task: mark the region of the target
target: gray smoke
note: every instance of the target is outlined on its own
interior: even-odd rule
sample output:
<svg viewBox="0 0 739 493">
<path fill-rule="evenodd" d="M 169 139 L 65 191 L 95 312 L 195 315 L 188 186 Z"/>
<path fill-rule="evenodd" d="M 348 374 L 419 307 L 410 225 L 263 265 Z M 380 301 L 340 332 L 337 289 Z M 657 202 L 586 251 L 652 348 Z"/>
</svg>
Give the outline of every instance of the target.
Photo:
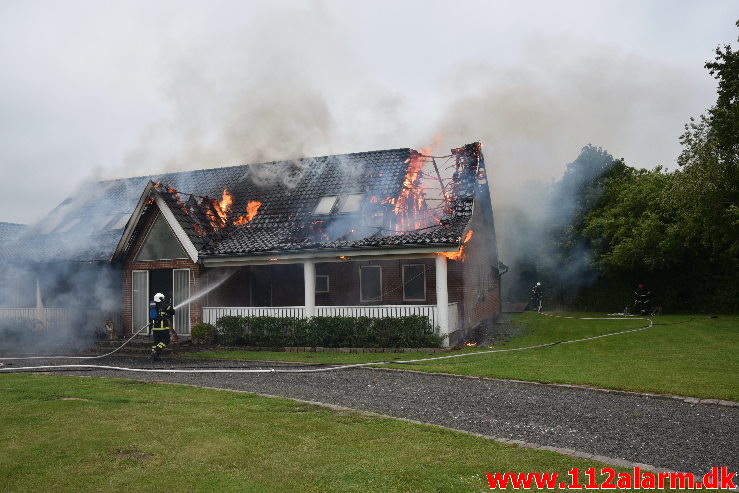
<svg viewBox="0 0 739 493">
<path fill-rule="evenodd" d="M 104 335 L 106 321 L 113 321 L 120 330 L 120 273 L 107 264 L 94 264 L 79 262 L 57 262 L 16 263 L 3 266 L 0 287 L 0 352 L 7 355 L 24 354 L 36 355 L 45 354 L 72 354 L 92 346 L 96 338 Z"/>
<path fill-rule="evenodd" d="M 671 66 L 598 44 L 579 45 L 569 38 L 544 38 L 520 49 L 520 57 L 528 63 L 508 65 L 482 62 L 464 67 L 449 76 L 445 83 L 448 105 L 436 128 L 444 137 L 442 148 L 473 140 L 483 140 L 494 209 L 500 259 L 513 268 L 503 279 L 504 290 L 516 289 L 520 298 L 530 288 L 515 286 L 519 277 L 524 285 L 537 280 L 538 272 L 516 270 L 521 265 L 535 263 L 552 272 L 560 272 L 560 282 L 575 289 L 592 281 L 587 273 L 590 260 L 583 249 L 574 248 L 570 264 L 562 265 L 544 249 L 548 224 L 561 224 L 569 219 L 575 197 L 567 190 L 553 190 L 551 185 L 563 177 L 567 163 L 573 161 L 582 147 L 591 142 L 625 158 L 627 165 L 650 168 L 659 164 L 674 168 L 675 163 L 658 161 L 667 148 L 675 158 L 680 150 L 678 138 L 690 113 L 680 102 L 695 101 L 695 95 L 705 92 L 700 80 Z M 643 128 L 660 129 L 645 135 Z"/>
</svg>

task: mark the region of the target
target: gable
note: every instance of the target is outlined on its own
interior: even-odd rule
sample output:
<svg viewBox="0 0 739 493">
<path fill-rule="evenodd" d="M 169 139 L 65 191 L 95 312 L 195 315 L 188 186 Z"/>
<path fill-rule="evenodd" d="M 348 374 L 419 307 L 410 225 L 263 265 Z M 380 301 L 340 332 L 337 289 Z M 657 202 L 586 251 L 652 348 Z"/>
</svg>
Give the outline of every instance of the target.
<svg viewBox="0 0 739 493">
<path fill-rule="evenodd" d="M 175 259 L 185 259 L 189 258 L 187 254 L 162 214 L 158 214 L 154 222 L 142 244 L 136 256 L 136 261 L 172 260 Z"/>
</svg>

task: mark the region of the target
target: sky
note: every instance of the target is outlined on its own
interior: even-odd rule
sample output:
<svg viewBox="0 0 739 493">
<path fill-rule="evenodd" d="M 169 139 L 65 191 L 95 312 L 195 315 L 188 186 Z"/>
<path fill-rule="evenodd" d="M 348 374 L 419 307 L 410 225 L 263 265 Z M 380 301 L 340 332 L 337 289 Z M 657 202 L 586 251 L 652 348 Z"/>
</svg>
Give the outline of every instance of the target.
<svg viewBox="0 0 739 493">
<path fill-rule="evenodd" d="M 734 0 L 697 2 L 680 0 L 559 1 L 265 1 L 189 0 L 165 1 L 0 0 L 0 221 L 32 224 L 85 184 L 104 179 L 331 154 L 409 147 L 418 149 L 439 140 L 437 155 L 473 141 L 483 141 L 495 205 L 533 199 L 522 195 L 521 183 L 555 181 L 586 144 L 600 146 L 633 167 L 674 169 L 684 124 L 714 104 L 716 84 L 703 66 L 719 44 L 736 44 L 739 3 Z"/>
</svg>

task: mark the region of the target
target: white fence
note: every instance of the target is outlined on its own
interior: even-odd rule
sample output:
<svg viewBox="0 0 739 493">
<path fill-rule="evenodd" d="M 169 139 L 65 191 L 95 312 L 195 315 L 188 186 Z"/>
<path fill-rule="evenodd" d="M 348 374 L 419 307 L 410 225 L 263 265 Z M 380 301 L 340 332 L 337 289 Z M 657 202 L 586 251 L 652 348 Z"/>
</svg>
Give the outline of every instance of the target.
<svg viewBox="0 0 739 493">
<path fill-rule="evenodd" d="M 49 328 L 53 328 L 68 324 L 72 319 L 72 312 L 62 308 L 0 308 L 0 319 L 16 319 L 29 320 L 33 321 L 42 327 Z"/>
<path fill-rule="evenodd" d="M 79 329 L 92 328 L 102 328 L 107 320 L 112 320 L 120 332 L 121 314 L 118 312 L 94 312 L 96 311 L 84 312 L 62 308 L 0 308 L 0 320 L 24 320 L 31 321 L 39 329 L 49 330 L 75 328 Z"/>
<path fill-rule="evenodd" d="M 371 317 L 369 318 L 398 317 L 414 315 L 426 316 L 433 327 L 438 326 L 438 309 L 436 305 L 376 305 L 372 306 L 315 306 L 315 316 Z M 203 307 L 203 321 L 214 325 L 218 319 L 226 315 L 243 316 L 262 316 L 285 317 L 305 318 L 304 306 L 291 306 L 287 307 Z M 449 306 L 449 329 L 450 333 L 455 331 L 457 327 L 457 304 L 452 302 Z"/>
</svg>

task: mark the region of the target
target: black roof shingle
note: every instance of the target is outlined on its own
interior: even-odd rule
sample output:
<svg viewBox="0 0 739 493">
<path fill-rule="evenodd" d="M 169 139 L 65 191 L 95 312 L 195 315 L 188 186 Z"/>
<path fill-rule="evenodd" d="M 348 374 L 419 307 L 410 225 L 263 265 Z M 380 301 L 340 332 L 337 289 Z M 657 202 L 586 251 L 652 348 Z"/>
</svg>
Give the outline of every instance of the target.
<svg viewBox="0 0 739 493">
<path fill-rule="evenodd" d="M 66 258 L 72 260 L 102 261 L 111 259 L 127 223 L 149 181 L 157 182 L 156 191 L 165 201 L 201 256 L 218 255 L 245 255 L 261 253 L 321 249 L 399 248 L 422 245 L 458 245 L 470 218 L 480 158 L 479 144 L 471 144 L 452 152 L 457 164 L 454 176 L 449 183 L 447 207 L 442 215 L 420 202 L 415 204 L 416 225 L 398 224 L 397 198 L 409 185 L 410 172 L 420 155 L 412 149 L 396 149 L 153 175 L 106 181 L 88 185 L 65 201 L 6 250 L 6 254 L 38 260 Z M 316 214 L 316 205 L 325 196 L 339 196 L 332 214 Z M 344 213 L 340 211 L 346 197 L 353 194 L 363 194 L 359 210 Z M 228 196 L 232 199 L 230 206 L 221 207 L 220 202 Z M 257 212 L 250 218 L 248 212 Z"/>
</svg>

